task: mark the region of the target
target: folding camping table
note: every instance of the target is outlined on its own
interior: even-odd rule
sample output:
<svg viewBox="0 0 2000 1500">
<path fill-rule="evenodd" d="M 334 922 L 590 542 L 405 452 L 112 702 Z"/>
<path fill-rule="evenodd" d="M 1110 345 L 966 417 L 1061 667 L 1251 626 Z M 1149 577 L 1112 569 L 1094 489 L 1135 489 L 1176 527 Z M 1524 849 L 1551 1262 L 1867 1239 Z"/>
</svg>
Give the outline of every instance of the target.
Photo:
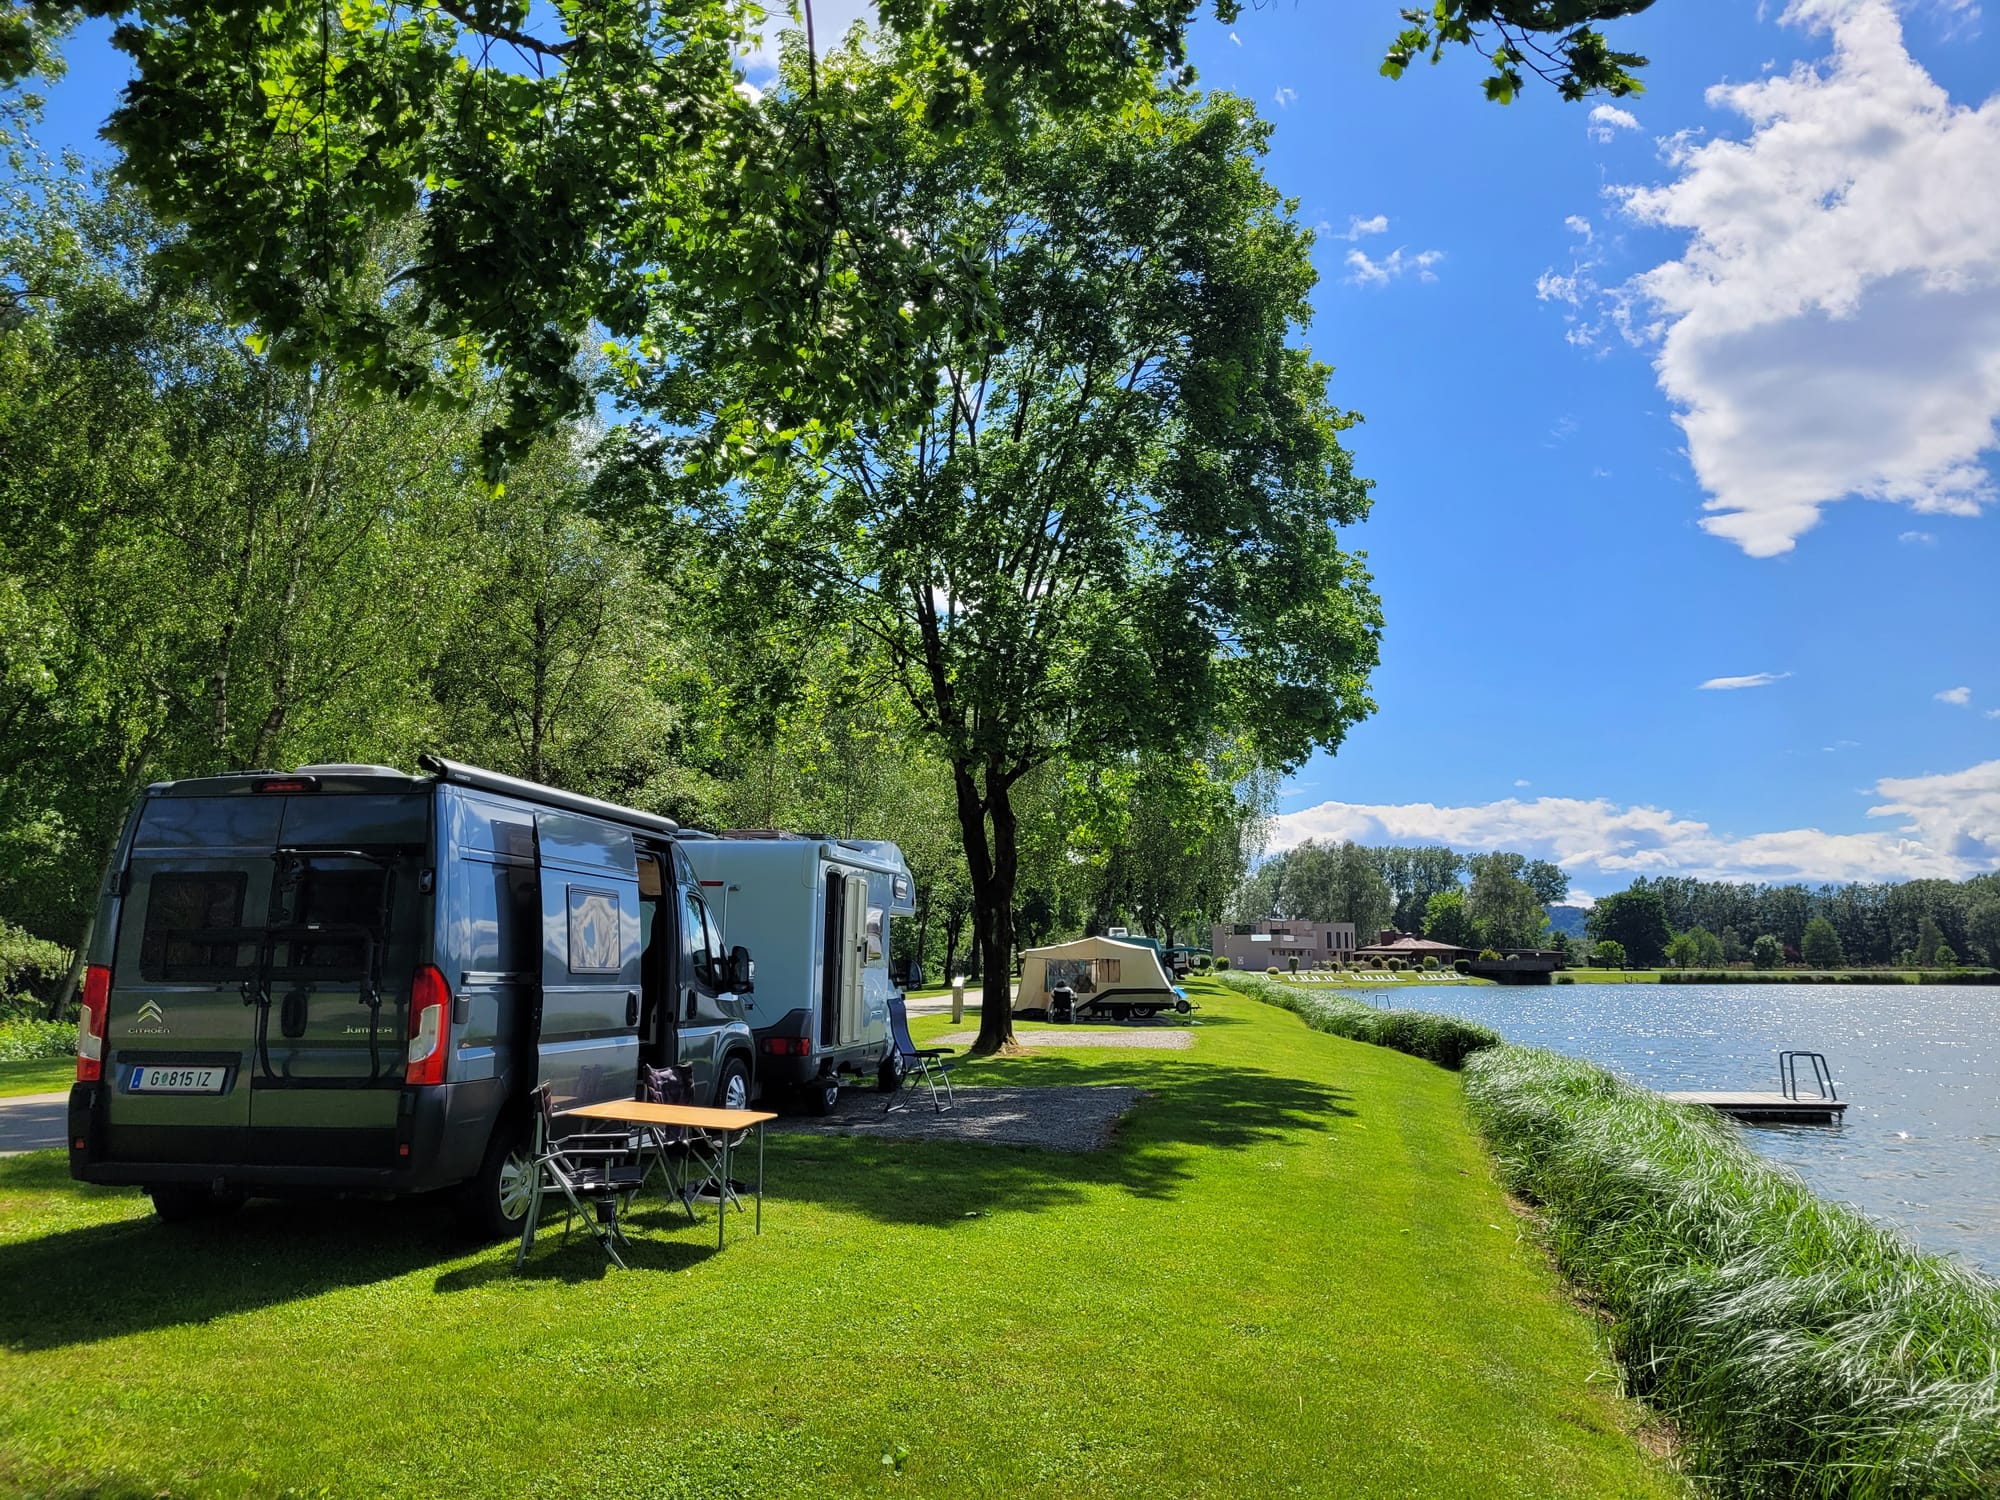
<svg viewBox="0 0 2000 1500">
<path fill-rule="evenodd" d="M 564 1118 L 583 1118 L 645 1126 L 678 1127 L 694 1133 L 709 1145 L 709 1160 L 715 1164 L 717 1174 L 718 1250 L 723 1244 L 727 1208 L 732 1195 L 729 1170 L 732 1137 L 754 1127 L 757 1134 L 758 1162 L 756 1182 L 756 1232 L 761 1235 L 761 1204 L 763 1184 L 764 1125 L 778 1116 L 768 1112 L 724 1109 L 628 1100 L 596 1103 L 564 1111 Z"/>
</svg>

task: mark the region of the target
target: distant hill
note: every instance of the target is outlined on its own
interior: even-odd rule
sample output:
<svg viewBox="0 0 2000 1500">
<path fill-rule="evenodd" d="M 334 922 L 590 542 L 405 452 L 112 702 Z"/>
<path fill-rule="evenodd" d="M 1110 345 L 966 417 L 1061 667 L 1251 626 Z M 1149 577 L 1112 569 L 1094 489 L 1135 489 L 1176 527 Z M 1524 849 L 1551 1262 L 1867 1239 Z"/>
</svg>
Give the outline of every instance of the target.
<svg viewBox="0 0 2000 1500">
<path fill-rule="evenodd" d="M 1588 909 L 1582 907 L 1567 905 L 1553 905 L 1546 908 L 1552 931 L 1566 933 L 1571 937 L 1580 939 L 1586 936 L 1585 921 Z"/>
</svg>

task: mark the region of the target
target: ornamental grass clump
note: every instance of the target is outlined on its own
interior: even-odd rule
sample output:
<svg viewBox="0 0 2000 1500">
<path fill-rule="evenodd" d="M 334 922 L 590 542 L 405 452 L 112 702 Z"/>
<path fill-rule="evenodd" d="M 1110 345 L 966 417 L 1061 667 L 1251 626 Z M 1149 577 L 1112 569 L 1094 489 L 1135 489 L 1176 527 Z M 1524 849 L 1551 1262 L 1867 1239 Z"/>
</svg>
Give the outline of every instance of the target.
<svg viewBox="0 0 2000 1500">
<path fill-rule="evenodd" d="M 2000 1494 L 2000 1285 L 1952 1260 L 1925 1253 L 1851 1209 L 1818 1199 L 1797 1175 L 1762 1160 L 1740 1141 L 1738 1128 L 1699 1107 L 1674 1103 L 1590 1064 L 1538 1050 L 1503 1045 L 1472 1056 L 1465 1069 L 1468 1102 L 1513 1189 L 1538 1207 L 1547 1243 L 1563 1272 L 1603 1306 L 1632 1387 L 1676 1421 L 1687 1467 L 1717 1493 L 1735 1496 L 1988 1497 Z"/>
<path fill-rule="evenodd" d="M 1456 1070 L 1473 1051 L 1502 1044 L 1498 1034 L 1485 1027 L 1453 1017 L 1413 1010 L 1378 1009 L 1342 994 L 1298 989 L 1267 982 L 1253 975 L 1216 976 L 1234 990 L 1297 1014 L 1315 1030 L 1404 1052 Z"/>
</svg>

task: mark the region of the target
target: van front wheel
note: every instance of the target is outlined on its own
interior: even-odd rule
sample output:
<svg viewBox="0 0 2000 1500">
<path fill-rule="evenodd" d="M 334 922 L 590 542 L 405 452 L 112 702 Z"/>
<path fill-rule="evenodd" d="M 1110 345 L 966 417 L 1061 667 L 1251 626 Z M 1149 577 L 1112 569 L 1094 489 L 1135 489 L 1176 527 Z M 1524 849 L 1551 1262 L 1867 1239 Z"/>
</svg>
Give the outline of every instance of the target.
<svg viewBox="0 0 2000 1500">
<path fill-rule="evenodd" d="M 534 1165 L 528 1133 L 519 1118 L 502 1121 L 495 1131 L 477 1175 L 460 1188 L 459 1216 L 467 1232 L 483 1241 L 519 1236 L 533 1196 Z"/>
</svg>

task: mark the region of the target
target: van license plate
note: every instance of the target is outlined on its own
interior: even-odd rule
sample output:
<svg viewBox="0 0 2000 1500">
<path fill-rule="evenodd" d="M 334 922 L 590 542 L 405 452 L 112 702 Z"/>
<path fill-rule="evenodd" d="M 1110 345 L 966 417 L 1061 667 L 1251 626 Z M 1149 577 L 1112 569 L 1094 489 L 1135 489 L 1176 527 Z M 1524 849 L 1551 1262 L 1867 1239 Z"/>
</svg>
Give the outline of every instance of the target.
<svg viewBox="0 0 2000 1500">
<path fill-rule="evenodd" d="M 223 1067 L 190 1067 L 134 1066 L 127 1085 L 130 1092 L 201 1094 L 222 1093 L 227 1070 Z"/>
</svg>

